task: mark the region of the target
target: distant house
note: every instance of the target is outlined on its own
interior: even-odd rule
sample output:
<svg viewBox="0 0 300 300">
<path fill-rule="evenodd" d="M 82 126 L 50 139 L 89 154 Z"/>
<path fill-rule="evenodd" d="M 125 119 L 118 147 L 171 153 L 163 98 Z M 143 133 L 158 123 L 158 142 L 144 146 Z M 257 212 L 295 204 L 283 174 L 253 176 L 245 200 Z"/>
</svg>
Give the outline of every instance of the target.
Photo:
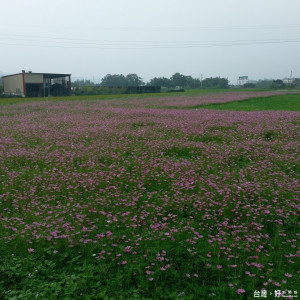
<svg viewBox="0 0 300 300">
<path fill-rule="evenodd" d="M 249 79 L 248 76 L 239 76 L 238 81 L 238 85 L 242 86 L 243 85 L 247 83 L 249 83 Z"/>
<path fill-rule="evenodd" d="M 291 85 L 293 83 L 294 79 L 295 78 L 285 78 L 282 80 L 284 84 L 289 85 Z"/>
<path fill-rule="evenodd" d="M 30 71 L 28 72 L 22 71 L 22 73 L 15 74 L 2 77 L 3 93 L 9 95 L 14 95 L 24 97 L 37 97 L 58 96 L 64 96 L 71 95 L 71 74 L 40 73 L 34 73 Z"/>
</svg>

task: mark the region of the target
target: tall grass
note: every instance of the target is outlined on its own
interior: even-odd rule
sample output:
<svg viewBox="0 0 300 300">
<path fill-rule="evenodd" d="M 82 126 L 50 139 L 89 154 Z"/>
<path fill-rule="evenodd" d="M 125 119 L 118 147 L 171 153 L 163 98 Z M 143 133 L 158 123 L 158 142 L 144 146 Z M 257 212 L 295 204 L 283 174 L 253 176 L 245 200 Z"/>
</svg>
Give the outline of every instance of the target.
<svg viewBox="0 0 300 300">
<path fill-rule="evenodd" d="M 194 108 L 198 109 L 199 108 L 214 109 L 223 110 L 244 111 L 248 111 L 271 110 L 278 110 L 299 111 L 300 109 L 300 93 L 296 94 L 279 95 L 266 97 L 257 97 L 244 100 L 228 102 L 226 103 L 216 103 L 204 105 L 197 105 L 189 108 Z"/>
</svg>

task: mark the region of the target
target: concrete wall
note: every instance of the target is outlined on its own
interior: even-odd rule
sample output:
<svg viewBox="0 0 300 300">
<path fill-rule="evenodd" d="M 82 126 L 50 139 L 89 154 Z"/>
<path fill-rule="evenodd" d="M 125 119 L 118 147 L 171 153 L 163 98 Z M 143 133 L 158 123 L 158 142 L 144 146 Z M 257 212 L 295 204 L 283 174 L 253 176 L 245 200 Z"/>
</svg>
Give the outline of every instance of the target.
<svg viewBox="0 0 300 300">
<path fill-rule="evenodd" d="M 43 74 L 39 74 L 27 73 L 23 74 L 25 75 L 25 81 L 26 85 L 27 83 L 42 84 L 43 84 L 43 79 L 44 81 Z"/>
<path fill-rule="evenodd" d="M 25 96 L 23 80 L 23 74 L 18 74 L 14 75 L 5 77 L 2 77 L 3 85 L 4 90 L 2 91 L 6 94 L 14 94 L 19 95 L 23 97 Z"/>
</svg>

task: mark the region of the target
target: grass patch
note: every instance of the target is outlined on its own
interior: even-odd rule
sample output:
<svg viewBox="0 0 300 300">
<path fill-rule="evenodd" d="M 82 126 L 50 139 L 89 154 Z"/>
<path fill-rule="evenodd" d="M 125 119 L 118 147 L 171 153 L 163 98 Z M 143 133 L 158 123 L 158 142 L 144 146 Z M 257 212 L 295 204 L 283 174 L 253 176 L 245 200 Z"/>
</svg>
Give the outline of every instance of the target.
<svg viewBox="0 0 300 300">
<path fill-rule="evenodd" d="M 262 97 L 252 98 L 244 100 L 239 101 L 235 101 L 224 103 L 217 103 L 204 105 L 200 105 L 189 107 L 189 109 L 197 109 L 201 108 L 219 110 L 247 111 L 275 110 L 292 111 L 300 111 L 300 94 L 288 94 L 286 95 L 279 95 L 267 97 Z"/>
<path fill-rule="evenodd" d="M 219 90 L 213 89 L 195 89 L 191 90 L 187 90 L 184 92 L 173 92 L 175 93 L 169 92 L 156 93 L 134 94 L 125 94 L 103 95 L 96 95 L 74 96 L 45 97 L 27 98 L 0 98 L 0 105 L 14 104 L 31 102 L 52 101 L 56 102 L 59 101 L 71 101 L 94 100 L 104 100 L 123 99 L 125 100 L 137 98 L 147 98 L 151 97 L 155 98 L 160 97 L 168 97 L 189 96 L 193 96 L 209 94 L 219 94 L 237 92 L 248 92 L 267 91 L 269 90 L 254 89 L 248 90 L 250 89 L 217 89 Z"/>
<path fill-rule="evenodd" d="M 195 142 L 199 142 L 208 143 L 212 142 L 215 143 L 219 143 L 219 144 L 223 143 L 224 140 L 222 136 L 220 135 L 214 135 L 206 133 L 203 135 L 197 135 L 191 136 L 191 138 L 190 139 Z"/>
<path fill-rule="evenodd" d="M 144 127 L 145 126 L 144 122 L 134 122 L 132 123 L 131 124 L 131 128 L 133 129 L 137 129 L 141 127 Z"/>
<path fill-rule="evenodd" d="M 250 161 L 246 156 L 241 154 L 241 155 L 236 156 L 231 158 L 231 163 L 230 168 L 231 170 L 236 169 L 243 169 L 247 167 L 250 163 Z"/>
<path fill-rule="evenodd" d="M 276 138 L 277 137 L 277 133 L 275 131 L 271 130 L 266 130 L 264 133 L 264 139 L 267 140 L 272 140 Z"/>
<path fill-rule="evenodd" d="M 212 127 L 211 125 L 208 129 L 212 131 L 228 131 L 232 130 L 235 131 L 239 128 L 238 127 L 234 125 L 232 126 L 215 125 L 214 125 Z"/>
<path fill-rule="evenodd" d="M 0 105 L 10 104 L 14 104 L 28 102 L 55 101 L 53 102 L 60 101 L 71 101 L 94 100 L 103 100 L 122 99 L 126 100 L 135 98 L 162 97 L 178 96 L 187 95 L 194 96 L 192 95 L 206 94 L 215 93 L 215 90 L 189 90 L 185 92 L 167 93 L 169 92 L 156 93 L 134 94 L 125 94 L 103 95 L 96 95 L 74 96 L 70 96 L 48 97 L 22 98 L 0 98 Z M 221 94 L 225 90 L 218 90 Z M 229 89 L 225 91 L 230 91 Z"/>
<path fill-rule="evenodd" d="M 172 147 L 168 149 L 163 154 L 168 157 L 173 157 L 179 159 L 183 158 L 184 159 L 189 159 L 194 158 L 197 154 L 191 149 L 187 147 Z"/>
<path fill-rule="evenodd" d="M 295 178 L 300 179 L 300 164 L 296 162 L 287 163 L 279 162 L 278 165 L 279 169 L 291 177 Z"/>
</svg>

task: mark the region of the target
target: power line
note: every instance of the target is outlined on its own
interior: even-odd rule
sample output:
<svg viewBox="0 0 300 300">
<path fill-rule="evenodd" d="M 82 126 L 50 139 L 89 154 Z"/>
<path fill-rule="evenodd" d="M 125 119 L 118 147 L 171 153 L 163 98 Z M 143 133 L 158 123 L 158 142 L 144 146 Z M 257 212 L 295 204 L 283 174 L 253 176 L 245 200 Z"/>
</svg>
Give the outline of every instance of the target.
<svg viewBox="0 0 300 300">
<path fill-rule="evenodd" d="M 284 44 L 299 43 L 300 39 L 276 39 L 254 40 L 221 41 L 176 41 L 172 42 L 148 41 L 103 41 L 87 42 L 59 41 L 52 41 L 33 39 L 22 39 L 6 38 L 6 39 L 26 42 L 30 43 L 14 43 L 1 41 L 0 44 L 5 45 L 34 47 L 53 48 L 80 49 L 92 49 L 115 50 L 136 50 L 159 49 L 172 49 L 195 48 L 219 47 L 242 46 L 264 45 L 273 44 Z"/>
<path fill-rule="evenodd" d="M 267 30 L 290 29 L 300 29 L 300 24 L 295 23 L 287 24 L 261 24 L 237 26 L 238 25 L 226 26 L 191 26 L 187 27 L 177 26 L 165 26 L 163 27 L 159 26 L 155 27 L 153 26 L 149 27 L 143 26 L 137 26 L 133 27 L 125 26 L 120 27 L 106 26 L 97 27 L 81 26 L 58 26 L 52 25 L 42 26 L 18 24 L 12 24 L 5 23 L 1 24 L 2 28 L 6 26 L 10 28 L 13 27 L 26 28 L 37 28 L 58 29 L 89 31 L 130 31 L 134 32 L 141 31 L 187 31 L 200 31 L 204 30 L 207 31 L 211 31 L 242 30 Z"/>
<path fill-rule="evenodd" d="M 252 40 L 245 40 L 223 41 L 201 41 L 197 40 L 189 41 L 145 41 L 140 40 L 136 41 L 128 40 L 124 41 L 104 40 L 73 38 L 60 37 L 44 36 L 28 35 L 14 34 L 0 34 L 1 40 L 10 40 L 30 42 L 52 43 L 65 44 L 106 46 L 116 45 L 127 46 L 127 45 L 132 46 L 132 44 L 136 44 L 140 46 L 149 46 L 153 47 L 158 46 L 205 46 L 225 45 L 248 44 L 278 43 L 288 43 L 299 42 L 299 38 L 293 39 L 294 38 L 286 39 L 274 39 Z"/>
<path fill-rule="evenodd" d="M 221 43 L 221 44 L 228 43 L 261 43 L 270 42 L 274 43 L 279 42 L 298 42 L 299 38 L 292 39 L 294 38 L 287 39 L 287 38 L 255 40 L 249 40 L 219 41 L 201 41 L 197 40 L 187 41 L 157 41 L 147 40 L 149 41 L 141 40 L 127 40 L 123 41 L 117 40 L 105 40 L 73 38 L 60 37 L 44 36 L 27 35 L 13 34 L 0 34 L 1 40 L 13 40 L 31 42 L 53 43 L 68 44 L 82 44 L 101 45 L 105 44 L 122 45 L 142 44 L 142 43 L 158 45 L 176 45 L 189 44 L 196 45 L 202 44 Z"/>
</svg>

